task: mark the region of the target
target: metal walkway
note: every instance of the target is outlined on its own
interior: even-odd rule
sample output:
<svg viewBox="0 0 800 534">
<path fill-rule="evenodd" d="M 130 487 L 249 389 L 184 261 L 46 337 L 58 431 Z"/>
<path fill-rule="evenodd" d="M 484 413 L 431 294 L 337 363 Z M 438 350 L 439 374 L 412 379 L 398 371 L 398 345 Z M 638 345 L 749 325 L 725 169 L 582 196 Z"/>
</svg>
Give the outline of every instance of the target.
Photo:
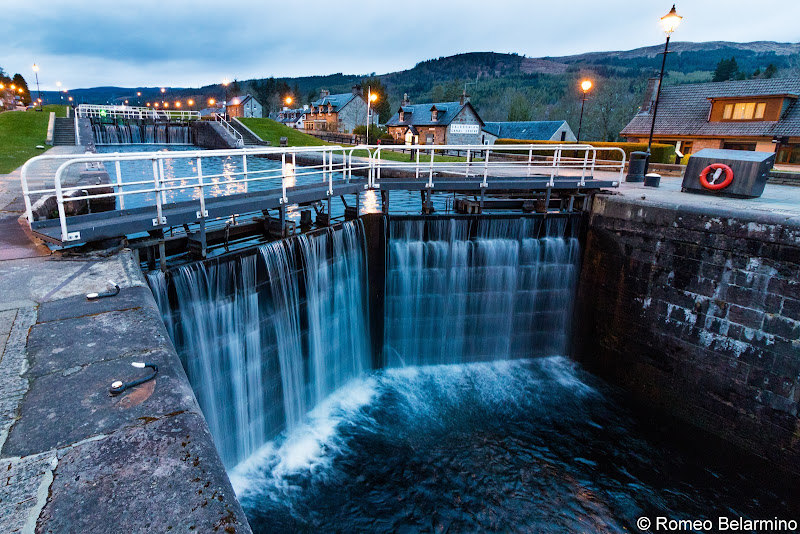
<svg viewBox="0 0 800 534">
<path fill-rule="evenodd" d="M 620 153 L 620 161 L 598 160 L 598 150 L 589 145 L 566 145 L 445 146 L 407 146 L 409 161 L 396 161 L 405 157 L 391 148 L 376 146 L 341 147 L 337 146 L 280 148 L 270 147 L 195 151 L 39 156 L 27 161 L 20 172 L 27 216 L 31 229 L 42 238 L 61 247 L 148 232 L 153 233 L 198 222 L 204 230 L 206 221 L 279 208 L 283 219 L 287 205 L 303 205 L 370 190 L 384 192 L 393 190 L 420 191 L 425 195 L 442 192 L 460 192 L 483 196 L 501 193 L 529 193 L 563 191 L 582 192 L 620 186 L 625 160 L 622 149 L 601 149 Z M 71 170 L 102 169 L 104 165 L 111 183 L 64 183 Z M 59 163 L 52 183 L 28 184 L 28 177 L 32 166 Z M 116 206 L 114 210 L 70 216 L 81 203 L 91 207 L 95 202 L 111 199 Z M 213 157 L 237 162 L 237 169 L 203 173 L 203 168 L 211 169 Z M 38 199 L 38 206 L 51 206 L 59 218 L 44 218 L 34 204 Z M 131 164 L 139 164 L 138 172 L 128 171 Z M 180 173 L 178 162 L 191 171 Z M 141 167 L 147 168 L 147 176 L 142 176 Z"/>
</svg>

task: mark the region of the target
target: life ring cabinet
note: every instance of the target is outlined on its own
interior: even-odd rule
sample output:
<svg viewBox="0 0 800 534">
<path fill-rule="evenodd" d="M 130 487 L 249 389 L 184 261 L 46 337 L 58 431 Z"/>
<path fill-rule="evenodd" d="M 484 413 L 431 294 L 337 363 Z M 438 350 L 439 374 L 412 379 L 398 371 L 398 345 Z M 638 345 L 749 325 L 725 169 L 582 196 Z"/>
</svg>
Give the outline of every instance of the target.
<svg viewBox="0 0 800 534">
<path fill-rule="evenodd" d="M 681 188 L 686 192 L 742 198 L 756 198 L 761 196 L 775 161 L 775 153 L 721 149 L 703 149 L 690 156 L 686 168 Z"/>
</svg>

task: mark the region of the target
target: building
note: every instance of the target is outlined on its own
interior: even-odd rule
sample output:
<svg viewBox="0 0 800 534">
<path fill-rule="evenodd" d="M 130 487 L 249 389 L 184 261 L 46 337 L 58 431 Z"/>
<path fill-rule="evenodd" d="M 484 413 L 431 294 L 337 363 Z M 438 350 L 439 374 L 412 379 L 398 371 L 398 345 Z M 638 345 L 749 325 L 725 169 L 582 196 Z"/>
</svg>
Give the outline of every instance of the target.
<svg viewBox="0 0 800 534">
<path fill-rule="evenodd" d="M 483 128 L 483 144 L 494 144 L 497 139 L 508 139 L 523 140 L 576 142 L 576 137 L 566 121 L 522 121 L 518 122 L 487 122 Z"/>
<path fill-rule="evenodd" d="M 227 102 L 227 112 L 230 117 L 261 118 L 263 117 L 263 106 L 249 93 L 243 96 L 236 96 Z"/>
<path fill-rule="evenodd" d="M 470 145 L 483 143 L 482 130 L 485 124 L 469 101 L 465 93 L 458 102 L 411 104 L 406 94 L 398 111 L 386 124 L 388 132 L 395 140 L 409 144 Z"/>
<path fill-rule="evenodd" d="M 269 113 L 269 118 L 294 129 L 304 129 L 305 117 L 308 112 L 309 114 L 309 106 L 305 105 L 303 108 L 291 109 L 284 107 L 281 111 Z"/>
<path fill-rule="evenodd" d="M 777 152 L 776 163 L 800 164 L 800 105 L 797 101 L 800 94 L 800 78 L 763 79 L 680 85 L 664 87 L 660 96 L 653 138 L 654 142 L 673 144 L 684 156 L 705 148 L 719 148 L 756 151 Z M 658 81 L 651 80 L 645 95 L 645 100 L 641 110 L 620 133 L 629 141 L 647 142 L 652 120 L 652 113 Z"/>
<path fill-rule="evenodd" d="M 346 93 L 331 95 L 328 90 L 321 90 L 320 99 L 313 101 L 304 119 L 304 129 L 309 130 L 314 130 L 345 133 L 352 133 L 353 129 L 360 125 L 366 125 L 367 109 L 367 102 L 360 85 L 355 85 L 350 93 Z M 377 113 L 371 112 L 372 125 L 377 125 L 378 121 Z"/>
</svg>

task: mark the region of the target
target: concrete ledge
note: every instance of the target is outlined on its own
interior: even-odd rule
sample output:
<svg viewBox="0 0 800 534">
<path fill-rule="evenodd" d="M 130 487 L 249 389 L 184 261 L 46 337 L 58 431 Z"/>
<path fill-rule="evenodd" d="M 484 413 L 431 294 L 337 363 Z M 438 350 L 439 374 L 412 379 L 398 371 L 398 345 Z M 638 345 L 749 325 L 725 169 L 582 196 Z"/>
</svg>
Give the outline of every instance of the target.
<svg viewBox="0 0 800 534">
<path fill-rule="evenodd" d="M 110 529 L 123 532 L 250 532 L 245 515 L 235 496 L 187 378 L 140 271 L 130 271 L 128 254 L 123 252 L 118 259 L 37 264 L 33 269 L 61 267 L 61 274 L 41 300 L 37 322 L 32 319 L 25 350 L 27 360 L 22 378 L 28 389 L 20 389 L 16 418 L 2 441 L 2 466 L 7 475 L 0 513 L 4 526 L 39 532 L 106 532 Z M 120 266 L 135 280 L 125 280 L 119 296 L 89 302 L 81 293 L 84 285 L 105 288 L 109 266 Z M 157 378 L 114 397 L 107 392 L 113 380 L 133 380 L 143 373 L 129 364 L 133 361 L 152 361 L 160 367 Z M 60 283 L 66 268 L 81 266 Z M 52 301 L 64 290 L 69 293 Z"/>
</svg>

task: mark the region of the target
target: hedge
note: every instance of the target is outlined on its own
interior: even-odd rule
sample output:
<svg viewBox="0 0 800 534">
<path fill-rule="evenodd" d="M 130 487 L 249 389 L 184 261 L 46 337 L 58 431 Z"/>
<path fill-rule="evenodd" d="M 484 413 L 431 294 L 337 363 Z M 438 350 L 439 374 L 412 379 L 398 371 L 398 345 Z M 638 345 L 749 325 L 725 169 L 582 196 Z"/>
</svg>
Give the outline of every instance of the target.
<svg viewBox="0 0 800 534">
<path fill-rule="evenodd" d="M 587 144 L 599 149 L 603 147 L 610 147 L 621 148 L 625 153 L 626 161 L 629 161 L 631 152 L 638 151 L 646 152 L 647 148 L 647 143 L 617 142 L 583 142 L 580 144 Z M 651 156 L 650 161 L 653 163 L 674 163 L 675 159 L 675 147 L 669 144 L 653 143 L 651 149 Z M 545 144 L 570 144 L 560 141 L 547 141 L 504 139 L 499 139 L 494 143 L 499 145 L 532 144 L 538 145 Z M 620 156 L 619 151 L 608 151 L 598 150 L 598 159 L 619 160 Z M 562 151 L 563 157 L 583 157 L 584 153 L 581 151 Z"/>
</svg>

